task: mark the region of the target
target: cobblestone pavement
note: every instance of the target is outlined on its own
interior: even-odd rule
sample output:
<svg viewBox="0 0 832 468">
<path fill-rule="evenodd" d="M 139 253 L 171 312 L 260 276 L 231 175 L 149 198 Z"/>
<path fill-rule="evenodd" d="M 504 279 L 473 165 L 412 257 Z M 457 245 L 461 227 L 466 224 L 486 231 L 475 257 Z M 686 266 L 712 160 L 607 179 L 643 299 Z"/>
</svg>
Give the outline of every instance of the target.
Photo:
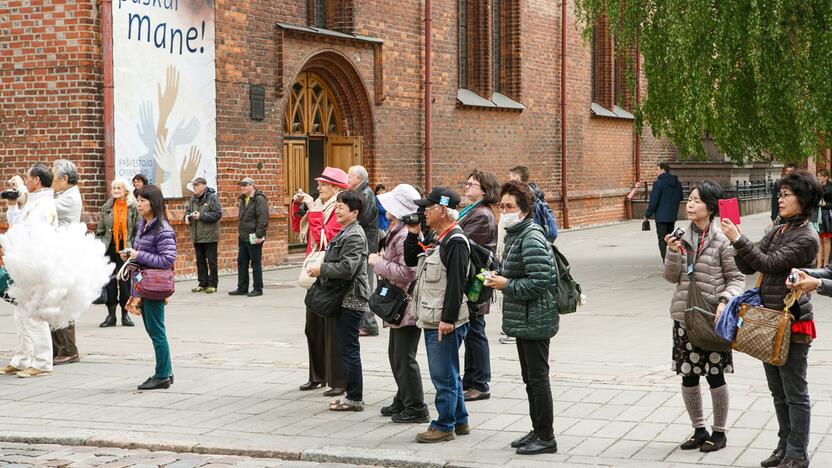
<svg viewBox="0 0 832 468">
<path fill-rule="evenodd" d="M 361 339 L 366 411 L 346 414 L 330 412 L 320 391 L 300 392 L 296 387 L 307 380 L 303 291 L 292 285 L 298 270 L 288 269 L 267 272 L 265 296 L 254 298 L 226 296 L 236 279 L 221 277 L 221 293 L 211 296 L 189 293 L 194 282 L 181 282 L 166 315 L 177 383 L 168 391 L 138 392 L 134 388 L 153 372 L 153 352 L 143 328 L 97 328 L 106 311 L 96 306 L 78 324 L 78 344 L 83 356 L 80 363 L 56 368 L 55 376 L 39 379 L 0 378 L 0 440 L 85 446 L 132 447 L 189 453 L 228 453 L 307 461 L 410 466 L 633 466 L 639 467 L 756 466 L 776 445 L 776 423 L 761 364 L 741 354 L 735 354 L 736 373 L 728 377 L 731 400 L 727 449 L 707 455 L 676 449 L 692 431 L 679 394 L 679 378 L 670 371 L 672 325 L 667 312 L 673 287 L 662 280 L 654 232 L 641 232 L 639 222 L 562 233 L 558 243 L 569 258 L 590 302 L 576 314 L 562 317 L 560 333 L 552 340 L 551 359 L 558 454 L 523 458 L 513 452 L 507 443 L 531 429 L 515 346 L 498 343 L 500 311 L 495 309 L 487 320 L 492 352 L 492 399 L 468 404 L 473 432 L 452 442 L 427 446 L 414 443 L 414 437 L 425 425 L 397 425 L 378 415 L 379 408 L 390 401 L 396 389 L 387 362 L 387 333 Z M 814 298 L 819 337 L 810 353 L 809 379 L 813 405 L 811 448 L 814 467 L 832 466 L 832 346 L 827 336 L 832 322 L 829 298 Z M 8 356 L 16 340 L 9 307 L 0 304 L 0 356 Z M 765 226 L 765 214 L 742 219 L 745 230 L 757 239 Z M 419 356 L 429 404 L 434 398 L 422 347 Z"/>
<path fill-rule="evenodd" d="M 293 461 L 269 458 L 257 458 L 228 455 L 183 454 L 167 451 L 152 451 L 144 449 L 123 449 L 119 448 L 66 446 L 50 444 L 32 444 L 0 442 L 0 465 L 7 468 L 18 467 L 62 467 L 70 468 L 93 467 L 148 467 L 163 466 L 167 468 L 185 468 L 208 467 L 215 468 L 230 467 L 251 468 L 270 467 L 293 468 L 325 468 L 354 467 L 354 465 Z"/>
</svg>

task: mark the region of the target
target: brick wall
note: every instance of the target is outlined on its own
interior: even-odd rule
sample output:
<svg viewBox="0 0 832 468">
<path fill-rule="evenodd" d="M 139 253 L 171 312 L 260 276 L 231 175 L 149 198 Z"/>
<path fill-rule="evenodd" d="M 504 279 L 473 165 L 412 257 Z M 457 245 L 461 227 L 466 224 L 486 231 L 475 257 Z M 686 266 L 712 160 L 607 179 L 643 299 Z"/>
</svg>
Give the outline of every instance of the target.
<svg viewBox="0 0 832 468">
<path fill-rule="evenodd" d="M 309 23 L 309 0 L 216 0 L 216 13 L 218 193 L 225 208 L 220 247 L 220 268 L 235 267 L 237 180 L 252 175 L 271 201 L 272 216 L 264 263 L 279 264 L 286 255 L 285 171 L 282 152 L 282 117 L 288 98 L 279 85 L 288 88 L 300 72 L 314 70 L 330 82 L 351 133 L 364 135 L 364 156 L 373 182 L 423 184 L 423 1 L 411 0 L 327 1 L 330 27 L 384 40 L 382 61 L 372 45 L 285 32 L 279 40 L 275 28 L 277 22 L 305 25 Z M 6 179 L 36 161 L 66 157 L 80 163 L 87 219 L 94 223 L 98 207 L 105 200 L 101 79 L 101 34 L 96 0 L 8 0 L 0 5 L 0 35 L 0 177 Z M 508 71 L 501 76 L 505 92 L 528 107 L 521 112 L 457 107 L 458 58 L 457 1 L 435 0 L 433 14 L 433 162 L 434 185 L 449 185 L 460 190 L 467 174 L 473 167 L 494 172 L 503 180 L 512 165 L 527 164 L 555 207 L 559 207 L 561 162 L 560 145 L 560 9 L 543 0 L 506 2 L 502 26 L 508 31 L 519 22 L 520 28 L 503 42 L 501 58 Z M 635 178 L 632 121 L 591 116 L 592 66 L 591 46 L 579 34 L 570 5 L 567 53 L 567 162 L 572 226 L 624 219 L 624 196 Z M 185 200 L 168 201 L 180 246 L 179 272 L 192 273 L 193 252 L 180 219 Z M 652 137 L 647 129 L 642 145 L 642 178 L 657 162 L 674 156 L 672 147 Z M 266 86 L 266 119 L 259 121 L 249 120 L 248 97 L 251 83 Z M 383 80 L 383 101 L 374 93 Z M 490 61 L 483 56 L 475 66 L 486 67 Z"/>
</svg>

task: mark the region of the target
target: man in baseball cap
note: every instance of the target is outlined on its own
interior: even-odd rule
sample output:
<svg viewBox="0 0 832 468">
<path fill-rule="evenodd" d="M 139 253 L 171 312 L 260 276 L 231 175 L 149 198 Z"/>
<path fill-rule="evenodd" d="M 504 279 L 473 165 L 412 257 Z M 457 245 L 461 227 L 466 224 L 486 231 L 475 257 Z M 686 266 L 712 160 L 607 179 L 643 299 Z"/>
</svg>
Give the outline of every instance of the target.
<svg viewBox="0 0 832 468">
<path fill-rule="evenodd" d="M 464 307 L 470 255 L 468 240 L 464 232 L 456 223 L 461 198 L 457 192 L 445 187 L 436 187 L 425 198 L 416 200 L 415 204 L 424 209 L 426 223 L 432 232 L 421 237 L 421 225 L 407 225 L 408 235 L 404 242 L 404 255 L 407 266 L 420 266 L 411 306 L 418 325 L 424 332 L 430 374 L 436 390 L 435 405 L 438 416 L 430 425 L 426 431 L 418 434 L 416 440 L 423 443 L 441 442 L 455 439 L 455 435 L 465 435 L 470 433 L 460 371 L 459 349 L 469 328 L 469 310 Z M 433 242 L 424 249 L 422 247 L 432 236 Z"/>
</svg>

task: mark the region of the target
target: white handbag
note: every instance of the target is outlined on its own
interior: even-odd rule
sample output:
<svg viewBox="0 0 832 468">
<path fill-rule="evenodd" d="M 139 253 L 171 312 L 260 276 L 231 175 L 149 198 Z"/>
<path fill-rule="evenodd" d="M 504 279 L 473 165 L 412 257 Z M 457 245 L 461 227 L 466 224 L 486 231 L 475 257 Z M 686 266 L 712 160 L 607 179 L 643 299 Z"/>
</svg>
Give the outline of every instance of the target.
<svg viewBox="0 0 832 468">
<path fill-rule="evenodd" d="M 320 266 L 323 262 L 326 251 L 327 242 L 324 230 L 322 228 L 320 236 L 319 248 L 308 254 L 303 263 L 298 279 L 298 285 L 305 289 L 310 289 L 317 279 L 308 275 L 307 270 L 310 267 Z"/>
</svg>

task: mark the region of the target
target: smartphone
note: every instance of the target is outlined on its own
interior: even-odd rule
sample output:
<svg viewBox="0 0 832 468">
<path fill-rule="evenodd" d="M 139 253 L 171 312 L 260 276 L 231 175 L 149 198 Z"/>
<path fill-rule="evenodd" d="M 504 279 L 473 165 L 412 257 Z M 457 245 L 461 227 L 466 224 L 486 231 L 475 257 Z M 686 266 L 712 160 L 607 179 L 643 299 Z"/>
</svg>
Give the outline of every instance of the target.
<svg viewBox="0 0 832 468">
<path fill-rule="evenodd" d="M 722 199 L 718 200 L 718 206 L 719 210 L 720 218 L 725 219 L 729 219 L 736 225 L 740 225 L 740 214 L 738 200 L 737 198 L 730 198 L 728 199 Z"/>
</svg>

